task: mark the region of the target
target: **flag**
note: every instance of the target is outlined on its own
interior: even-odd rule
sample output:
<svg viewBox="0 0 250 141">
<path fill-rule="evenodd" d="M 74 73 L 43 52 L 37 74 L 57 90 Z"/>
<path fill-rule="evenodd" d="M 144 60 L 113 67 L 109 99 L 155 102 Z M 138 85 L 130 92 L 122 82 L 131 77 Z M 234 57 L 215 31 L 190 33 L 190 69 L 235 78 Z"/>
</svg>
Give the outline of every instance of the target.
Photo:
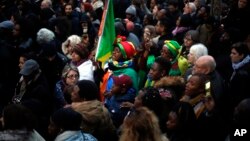
<svg viewBox="0 0 250 141">
<path fill-rule="evenodd" d="M 115 39 L 115 30 L 114 21 L 113 4 L 113 0 L 106 0 L 103 12 L 102 19 L 99 30 L 98 35 L 98 41 L 96 53 L 95 58 L 95 60 L 102 62 L 103 65 L 109 58 L 110 57 L 113 50 L 113 43 Z"/>
</svg>

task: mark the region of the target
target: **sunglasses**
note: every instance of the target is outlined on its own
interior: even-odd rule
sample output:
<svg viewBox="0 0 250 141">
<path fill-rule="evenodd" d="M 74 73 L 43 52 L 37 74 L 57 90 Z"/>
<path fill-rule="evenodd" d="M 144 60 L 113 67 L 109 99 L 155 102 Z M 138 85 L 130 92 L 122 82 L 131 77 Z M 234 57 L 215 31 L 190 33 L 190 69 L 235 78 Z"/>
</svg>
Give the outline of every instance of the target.
<svg viewBox="0 0 250 141">
<path fill-rule="evenodd" d="M 66 78 L 73 79 L 73 78 L 78 79 L 79 77 L 79 75 L 77 74 L 73 75 L 66 76 L 68 77 Z"/>
</svg>

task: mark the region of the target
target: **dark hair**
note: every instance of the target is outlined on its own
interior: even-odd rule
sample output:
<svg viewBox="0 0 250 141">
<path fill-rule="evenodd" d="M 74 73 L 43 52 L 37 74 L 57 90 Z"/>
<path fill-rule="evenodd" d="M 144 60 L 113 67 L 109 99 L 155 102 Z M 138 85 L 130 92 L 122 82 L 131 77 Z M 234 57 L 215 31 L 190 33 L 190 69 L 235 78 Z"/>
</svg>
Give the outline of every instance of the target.
<svg viewBox="0 0 250 141">
<path fill-rule="evenodd" d="M 80 128 L 82 121 L 82 115 L 79 113 L 70 108 L 62 108 L 58 110 L 51 116 L 51 120 L 55 123 L 54 124 L 60 128 L 61 128 L 65 131 L 66 130 L 80 130 Z"/>
<path fill-rule="evenodd" d="M 159 66 L 161 71 L 166 71 L 165 74 L 169 74 L 170 69 L 171 67 L 171 63 L 164 58 L 162 57 L 158 57 L 155 59 L 155 63 L 159 64 Z"/>
<path fill-rule="evenodd" d="M 185 132 L 189 131 L 191 129 L 194 129 L 196 124 L 196 116 L 192 106 L 188 103 L 187 102 L 183 102 L 179 101 L 180 102 L 177 102 L 174 106 L 171 111 L 172 112 L 176 113 L 178 121 L 178 126 L 180 131 Z M 192 132 L 194 130 L 190 131 Z"/>
<path fill-rule="evenodd" d="M 164 26 L 164 31 L 167 32 L 172 30 L 174 26 L 174 22 L 170 19 L 168 18 L 164 18 L 159 20 L 159 24 L 162 26 Z"/>
<path fill-rule="evenodd" d="M 49 41 L 48 43 L 43 43 L 41 44 L 42 54 L 44 57 L 52 57 L 56 55 L 57 53 L 56 41 L 55 40 L 51 40 L 53 41 Z"/>
<path fill-rule="evenodd" d="M 164 107 L 164 102 L 160 95 L 159 91 L 158 90 L 158 89 L 152 87 L 148 87 L 145 89 L 143 89 L 144 95 L 142 98 L 142 105 L 148 108 L 154 112 L 157 116 L 161 115 L 162 111 Z"/>
<path fill-rule="evenodd" d="M 86 44 L 81 43 L 77 44 L 74 46 L 72 51 L 79 55 L 81 58 L 82 59 L 87 59 L 89 57 L 90 53 L 89 49 L 87 44 Z"/>
<path fill-rule="evenodd" d="M 186 27 L 190 27 L 192 24 L 192 18 L 190 14 L 184 14 L 180 16 L 180 26 Z"/>
<path fill-rule="evenodd" d="M 79 93 L 80 98 L 87 100 L 94 100 L 98 98 L 99 94 L 99 90 L 96 84 L 93 82 L 89 80 L 82 80 L 78 81 L 77 85 L 79 88 L 80 89 L 78 95 Z"/>
<path fill-rule="evenodd" d="M 234 44 L 233 44 L 231 48 L 231 49 L 235 49 L 241 56 L 243 53 L 244 57 L 245 58 L 248 54 L 249 56 L 249 50 L 247 44 L 243 42 L 238 42 Z"/>
<path fill-rule="evenodd" d="M 234 114 L 234 119 L 236 123 L 237 124 L 242 126 L 243 124 L 245 127 L 249 127 L 250 123 L 249 121 L 250 115 L 250 98 L 246 98 L 248 99 L 243 99 L 237 106 L 235 109 Z M 249 126 L 246 126 L 247 125 Z"/>
<path fill-rule="evenodd" d="M 8 129 L 12 130 L 21 129 L 33 130 L 35 126 L 35 117 L 31 111 L 31 110 L 22 105 L 18 104 L 9 104 L 11 105 L 7 105 L 3 110 L 3 111 L 4 129 Z"/>
</svg>

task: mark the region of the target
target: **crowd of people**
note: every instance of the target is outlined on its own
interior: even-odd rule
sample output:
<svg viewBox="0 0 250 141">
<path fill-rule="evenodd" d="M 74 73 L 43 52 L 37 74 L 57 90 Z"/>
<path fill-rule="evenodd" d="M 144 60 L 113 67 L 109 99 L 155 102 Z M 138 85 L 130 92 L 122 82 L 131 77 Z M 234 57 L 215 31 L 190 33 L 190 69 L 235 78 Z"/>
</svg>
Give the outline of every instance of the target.
<svg viewBox="0 0 250 141">
<path fill-rule="evenodd" d="M 111 57 L 105 62 L 99 62 L 95 57 L 98 41 L 98 32 L 102 18 L 102 14 L 107 0 L 0 0 L 0 110 L 2 114 L 0 128 L 0 140 L 36 141 L 76 141 L 173 141 L 230 141 L 249 140 L 249 133 L 243 136 L 238 136 L 234 133 L 239 129 L 250 129 L 250 68 L 250 18 L 250 0 L 244 0 L 108 0 L 114 4 L 114 22 L 116 38 L 113 42 Z"/>
</svg>

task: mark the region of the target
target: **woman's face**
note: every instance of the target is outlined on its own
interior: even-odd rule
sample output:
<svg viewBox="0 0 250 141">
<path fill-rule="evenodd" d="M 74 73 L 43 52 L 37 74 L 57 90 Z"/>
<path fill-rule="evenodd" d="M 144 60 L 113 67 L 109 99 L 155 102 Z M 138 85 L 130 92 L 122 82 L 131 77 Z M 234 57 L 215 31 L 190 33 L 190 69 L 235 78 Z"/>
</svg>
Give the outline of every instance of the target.
<svg viewBox="0 0 250 141">
<path fill-rule="evenodd" d="M 162 71 L 161 71 L 158 63 L 153 63 L 152 67 L 150 68 L 149 75 L 150 78 L 155 81 L 156 80 L 158 80 L 163 76 Z"/>
<path fill-rule="evenodd" d="M 164 47 L 163 45 L 161 52 L 161 57 L 165 58 L 166 59 L 171 62 L 172 60 L 171 54 L 167 47 Z"/>
<path fill-rule="evenodd" d="M 168 116 L 168 119 L 166 123 L 167 129 L 171 130 L 176 129 L 178 122 L 177 114 L 175 112 L 171 111 Z"/>
<path fill-rule="evenodd" d="M 119 48 L 117 47 L 115 47 L 112 54 L 112 60 L 117 61 L 118 61 L 123 58 L 122 54 Z"/>
<path fill-rule="evenodd" d="M 191 51 L 190 51 L 188 55 L 188 62 L 193 65 L 196 60 L 195 57 L 195 53 Z"/>
<path fill-rule="evenodd" d="M 72 92 L 71 93 L 71 101 L 74 102 L 79 102 L 80 100 L 79 94 L 78 94 L 80 89 L 79 88 L 77 85 L 75 85 Z"/>
<path fill-rule="evenodd" d="M 21 69 L 22 69 L 24 64 L 26 60 L 26 58 L 21 56 L 20 55 L 19 61 L 19 65 L 18 65 L 21 71 Z"/>
<path fill-rule="evenodd" d="M 147 28 L 144 29 L 143 37 L 145 41 L 149 41 L 151 37 L 151 34 L 149 29 Z"/>
<path fill-rule="evenodd" d="M 153 15 L 155 15 L 156 16 L 159 10 L 158 11 L 158 6 L 156 4 L 153 9 Z"/>
<path fill-rule="evenodd" d="M 71 57 L 72 55 L 72 60 L 73 62 L 77 62 L 81 61 L 81 57 L 75 52 L 72 52 Z"/>
<path fill-rule="evenodd" d="M 201 88 L 202 90 L 201 86 L 200 81 L 198 76 L 192 76 L 188 79 L 185 89 L 185 95 L 191 96 L 201 92 Z"/>
<path fill-rule="evenodd" d="M 234 63 L 240 62 L 243 58 L 244 56 L 242 53 L 241 55 L 233 48 L 231 51 L 230 58 L 231 56 L 231 62 Z"/>
<path fill-rule="evenodd" d="M 145 95 L 143 91 L 141 89 L 138 94 L 135 98 L 134 105 L 135 108 L 139 108 L 139 107 L 143 106 L 142 103 L 142 97 Z"/>
<path fill-rule="evenodd" d="M 193 41 L 191 35 L 186 35 L 184 38 L 184 46 L 187 47 L 191 47 L 193 45 Z"/>
<path fill-rule="evenodd" d="M 67 75 L 66 78 L 66 84 L 68 85 L 72 85 L 76 84 L 79 78 L 79 76 L 77 72 L 73 70 L 70 70 Z"/>
</svg>

